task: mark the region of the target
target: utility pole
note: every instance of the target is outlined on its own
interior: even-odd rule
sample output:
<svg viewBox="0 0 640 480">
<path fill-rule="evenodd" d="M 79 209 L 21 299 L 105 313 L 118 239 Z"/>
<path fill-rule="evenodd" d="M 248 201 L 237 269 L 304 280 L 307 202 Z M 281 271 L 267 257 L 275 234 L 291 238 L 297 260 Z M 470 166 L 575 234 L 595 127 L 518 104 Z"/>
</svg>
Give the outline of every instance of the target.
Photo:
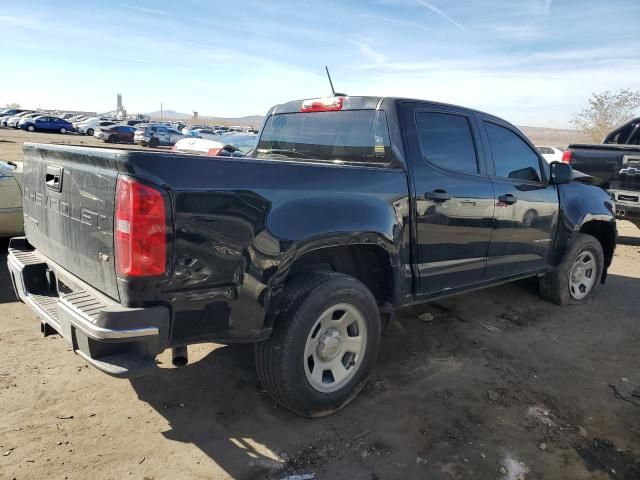
<svg viewBox="0 0 640 480">
<path fill-rule="evenodd" d="M 162 122 L 163 118 L 163 105 L 161 101 L 160 105 L 160 109 L 161 119 L 160 119 Z"/>
</svg>

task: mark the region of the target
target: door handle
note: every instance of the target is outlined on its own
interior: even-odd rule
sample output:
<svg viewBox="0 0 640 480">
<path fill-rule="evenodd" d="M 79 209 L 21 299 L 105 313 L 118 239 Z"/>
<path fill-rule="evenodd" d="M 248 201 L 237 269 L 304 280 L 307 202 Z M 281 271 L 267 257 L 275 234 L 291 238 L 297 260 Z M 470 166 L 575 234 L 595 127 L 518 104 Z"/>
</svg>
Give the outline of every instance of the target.
<svg viewBox="0 0 640 480">
<path fill-rule="evenodd" d="M 424 198 L 430 200 L 432 200 L 438 202 L 442 202 L 448 200 L 449 200 L 453 197 L 445 191 L 441 189 L 438 189 L 431 192 L 427 192 L 424 194 Z"/>
<path fill-rule="evenodd" d="M 518 201 L 517 197 L 512 194 L 499 195 L 498 200 L 501 202 L 509 205 L 514 204 Z"/>
</svg>

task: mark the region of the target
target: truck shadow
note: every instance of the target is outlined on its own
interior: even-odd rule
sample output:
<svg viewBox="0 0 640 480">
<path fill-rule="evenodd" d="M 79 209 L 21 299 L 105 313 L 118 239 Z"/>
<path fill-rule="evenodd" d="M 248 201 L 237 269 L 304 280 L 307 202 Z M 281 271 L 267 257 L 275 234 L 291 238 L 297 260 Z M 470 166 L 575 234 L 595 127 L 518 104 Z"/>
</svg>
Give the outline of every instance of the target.
<svg viewBox="0 0 640 480">
<path fill-rule="evenodd" d="M 518 329 L 529 328 L 534 336 L 562 319 L 566 328 L 585 323 L 584 310 L 591 329 L 604 332 L 612 328 L 608 320 L 612 304 L 623 305 L 617 313 L 622 321 L 616 328 L 625 331 L 636 307 L 627 301 L 639 287 L 640 279 L 612 274 L 589 306 L 557 307 L 538 298 L 536 281 L 525 281 L 458 296 L 398 312 L 399 325 L 386 334 L 378 364 L 371 380 L 359 397 L 347 408 L 329 417 L 311 420 L 298 417 L 279 406 L 260 388 L 254 368 L 252 345 L 220 346 L 182 369 L 163 369 L 151 376 L 130 380 L 137 397 L 166 419 L 168 427 L 162 434 L 167 440 L 195 445 L 230 477 L 239 479 L 282 478 L 289 474 L 316 473 L 331 464 L 330 472 L 345 464 L 357 469 L 387 468 L 361 459 L 360 452 L 346 447 L 358 437 L 374 443 L 368 447 L 383 453 L 380 461 L 384 462 L 404 451 L 403 445 L 423 442 L 421 434 L 411 430 L 404 433 L 401 439 L 384 434 L 397 428 L 398 417 L 389 416 L 390 403 L 397 409 L 409 409 L 431 417 L 432 428 L 445 431 L 470 410 L 475 430 L 483 421 L 482 402 L 478 403 L 473 396 L 478 382 L 468 356 L 474 348 L 475 364 L 485 357 L 492 362 L 506 362 L 510 371 L 528 370 L 529 365 L 516 354 L 519 344 L 508 345 L 518 337 Z M 507 328 L 500 320 L 501 312 L 514 304 L 522 321 Z M 447 391 L 455 391 L 458 404 L 451 408 L 437 408 Z M 508 351 L 499 357 L 489 348 L 478 349 L 477 340 L 488 346 L 495 341 Z M 500 331 L 487 332 L 482 326 L 489 320 L 500 326 Z M 426 321 L 420 318 L 422 312 L 433 312 L 433 319 Z M 494 374 L 487 370 L 487 378 Z"/>
<path fill-rule="evenodd" d="M 253 348 L 250 344 L 218 347 L 202 359 L 179 369 L 164 369 L 151 376 L 130 380 L 140 400 L 147 403 L 168 421 L 169 429 L 162 433 L 168 440 L 194 444 L 232 478 L 272 478 L 271 475 L 284 472 L 288 467 L 287 461 L 281 457 L 281 452 L 290 450 L 291 446 L 303 444 L 316 437 L 318 429 L 337 421 L 333 419 L 310 420 L 298 417 L 280 407 L 260 388 L 254 366 Z"/>
</svg>

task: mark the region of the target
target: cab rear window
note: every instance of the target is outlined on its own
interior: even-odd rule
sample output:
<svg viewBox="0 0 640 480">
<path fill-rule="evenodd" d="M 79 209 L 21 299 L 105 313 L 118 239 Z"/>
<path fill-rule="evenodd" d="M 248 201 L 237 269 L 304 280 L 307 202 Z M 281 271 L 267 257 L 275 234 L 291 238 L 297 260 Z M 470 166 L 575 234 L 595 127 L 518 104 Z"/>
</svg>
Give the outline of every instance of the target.
<svg viewBox="0 0 640 480">
<path fill-rule="evenodd" d="M 375 110 L 350 110 L 348 111 L 311 112 L 291 113 L 272 115 L 265 123 L 256 151 L 255 157 L 265 159 L 290 159 L 342 163 L 365 163 L 388 164 L 391 160 L 391 151 L 386 117 L 383 111 Z"/>
</svg>

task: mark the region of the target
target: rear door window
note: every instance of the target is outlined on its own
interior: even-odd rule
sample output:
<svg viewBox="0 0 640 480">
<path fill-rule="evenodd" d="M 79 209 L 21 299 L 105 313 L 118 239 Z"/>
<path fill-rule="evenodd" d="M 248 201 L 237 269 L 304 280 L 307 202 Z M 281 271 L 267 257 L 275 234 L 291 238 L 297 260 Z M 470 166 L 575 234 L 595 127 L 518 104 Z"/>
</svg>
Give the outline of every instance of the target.
<svg viewBox="0 0 640 480">
<path fill-rule="evenodd" d="M 416 125 L 422 153 L 425 160 L 434 165 L 449 170 L 475 174 L 479 172 L 475 146 L 471 129 L 467 117 L 462 115 L 436 112 L 425 112 L 417 111 L 416 116 Z"/>
<path fill-rule="evenodd" d="M 506 128 L 490 122 L 484 121 L 493 158 L 496 177 L 537 182 L 542 181 L 539 159 L 538 155 L 520 137 L 510 130 Z"/>
<path fill-rule="evenodd" d="M 388 164 L 391 160 L 391 151 L 386 117 L 383 111 L 375 110 L 348 110 L 344 111 L 312 112 L 279 114 L 270 116 L 266 122 L 256 150 L 256 158 L 271 159 L 293 159 L 315 161 Z"/>
</svg>

